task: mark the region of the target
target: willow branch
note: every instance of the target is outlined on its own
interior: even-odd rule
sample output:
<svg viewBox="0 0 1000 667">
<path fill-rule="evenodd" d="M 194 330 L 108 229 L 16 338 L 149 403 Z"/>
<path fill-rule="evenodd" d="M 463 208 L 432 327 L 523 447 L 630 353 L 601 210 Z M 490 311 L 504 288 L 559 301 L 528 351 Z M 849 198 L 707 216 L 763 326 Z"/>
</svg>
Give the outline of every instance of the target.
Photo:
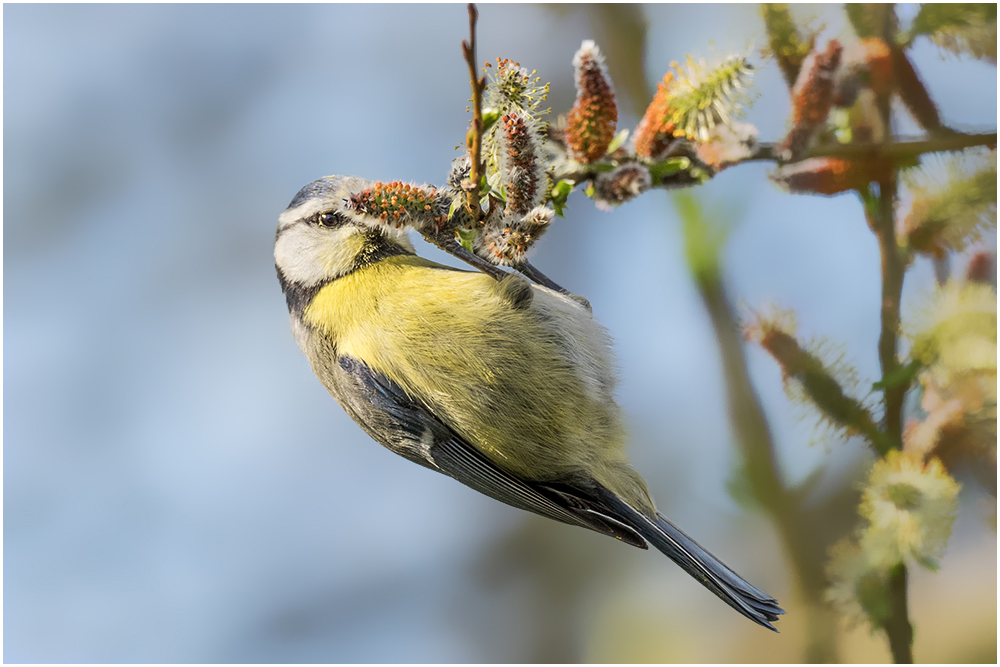
<svg viewBox="0 0 1000 667">
<path fill-rule="evenodd" d="M 746 475 L 756 500 L 773 521 L 785 550 L 797 585 L 806 605 L 807 631 L 806 662 L 832 663 L 837 661 L 836 624 L 831 611 L 822 600 L 826 582 L 820 555 L 824 549 L 817 547 L 811 518 L 802 511 L 796 490 L 789 487 L 782 477 L 771 431 L 762 406 L 752 384 L 737 320 L 724 285 L 722 272 L 716 260 L 697 266 L 691 261 L 694 280 L 710 318 L 718 346 L 724 375 L 728 411 L 733 435 L 741 453 Z M 697 226 L 704 225 L 700 212 L 694 212 L 685 224 L 686 243 L 690 248 L 696 244 Z"/>
<path fill-rule="evenodd" d="M 760 143 L 750 157 L 740 160 L 738 164 L 760 161 L 788 164 L 812 158 L 870 159 L 887 157 L 897 161 L 912 159 L 927 153 L 957 151 L 979 146 L 996 146 L 998 133 L 965 133 L 946 130 L 929 137 L 916 137 L 898 138 L 894 141 L 882 143 L 859 143 L 826 145 L 814 148 L 795 160 L 785 161 L 778 158 L 778 143 Z M 596 178 L 601 171 L 602 162 L 590 165 L 572 164 L 572 168 L 555 174 L 555 181 L 566 179 L 579 184 Z M 670 189 L 698 184 L 702 181 L 687 170 L 683 170 L 663 178 L 652 184 L 653 188 Z M 688 151 L 681 145 L 668 152 L 669 157 L 688 157 L 694 164 L 698 162 L 688 144 Z M 614 159 L 618 162 L 641 162 L 637 156 L 629 154 L 617 154 Z M 713 173 L 709 167 L 699 164 L 706 173 Z"/>
<path fill-rule="evenodd" d="M 895 222 L 896 172 L 892 171 L 886 179 L 878 184 L 878 202 L 869 201 L 866 206 L 866 215 L 879 243 L 881 259 L 881 323 L 878 351 L 884 387 L 884 412 L 885 430 L 891 448 L 902 449 L 902 425 L 903 401 L 909 383 L 894 383 L 885 382 L 900 366 L 898 356 L 898 337 L 900 329 L 900 306 L 905 267 L 898 245 Z M 891 571 L 889 586 L 889 615 L 884 626 L 894 663 L 913 663 L 912 647 L 913 631 L 908 614 L 906 565 L 901 563 Z M 888 93 L 878 96 L 877 107 L 888 139 L 893 137 L 890 97 Z M 894 12 L 890 5 L 883 30 L 888 43 L 895 30 Z M 898 147 L 897 143 L 885 145 L 885 151 Z M 996 143 L 996 135 L 992 134 L 992 144 Z"/>
<path fill-rule="evenodd" d="M 837 661 L 835 622 L 822 597 L 826 582 L 821 560 L 810 540 L 811 531 L 808 518 L 800 511 L 799 500 L 782 479 L 770 429 L 759 400 L 752 386 L 735 316 L 720 281 L 699 281 L 699 289 L 709 312 L 719 347 L 726 384 L 727 400 L 732 429 L 745 461 L 746 473 L 755 497 L 771 517 L 783 544 L 801 595 L 806 603 L 807 640 L 805 661 L 829 664 Z"/>
<path fill-rule="evenodd" d="M 569 294 L 568 290 L 560 286 L 549 278 L 535 267 L 529 262 L 525 260 L 519 265 L 515 267 L 521 273 L 536 283 L 558 292 L 565 294 Z"/>
<path fill-rule="evenodd" d="M 486 76 L 477 76 L 476 41 L 476 24 L 478 17 L 478 11 L 475 5 L 471 2 L 468 6 L 470 33 L 470 40 L 462 42 L 463 53 L 469 69 L 472 98 L 473 119 L 467 137 L 467 146 L 469 151 L 471 166 L 467 191 L 467 209 L 477 225 L 482 220 L 483 214 L 480 204 L 480 185 L 483 175 L 482 152 L 483 117 L 482 110 L 482 99 L 486 84 Z"/>
<path fill-rule="evenodd" d="M 941 135 L 928 138 L 902 138 L 895 141 L 880 143 L 857 143 L 828 145 L 815 148 L 796 160 L 784 162 L 778 158 L 775 143 L 761 143 L 752 156 L 741 162 L 760 161 L 771 161 L 783 164 L 812 158 L 829 157 L 852 159 L 863 159 L 877 157 L 886 157 L 898 160 L 917 157 L 926 153 L 956 151 L 979 146 L 996 146 L 998 133 L 983 134 L 955 132 L 949 132 Z"/>
<path fill-rule="evenodd" d="M 433 237 L 425 236 L 425 238 L 435 244 L 438 248 L 476 268 L 497 280 L 501 280 L 509 274 L 497 266 L 486 261 L 464 247 L 454 238 L 443 240 Z"/>
<path fill-rule="evenodd" d="M 881 259 L 881 302 L 880 319 L 881 323 L 878 350 L 883 382 L 895 373 L 900 366 L 897 353 L 900 324 L 900 305 L 905 266 L 899 251 L 894 221 L 894 203 L 896 192 L 896 184 L 894 176 L 879 184 L 879 196 L 877 202 L 870 205 L 869 222 L 878 240 Z M 887 382 L 884 390 L 885 428 L 891 448 L 899 449 L 902 445 L 902 413 L 903 399 L 909 384 Z"/>
</svg>

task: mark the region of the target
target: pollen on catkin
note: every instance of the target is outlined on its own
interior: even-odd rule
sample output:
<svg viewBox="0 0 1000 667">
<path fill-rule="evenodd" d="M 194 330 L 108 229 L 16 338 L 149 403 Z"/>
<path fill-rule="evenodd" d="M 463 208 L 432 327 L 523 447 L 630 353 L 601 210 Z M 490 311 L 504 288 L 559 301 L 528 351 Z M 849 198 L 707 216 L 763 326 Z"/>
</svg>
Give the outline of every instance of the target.
<svg viewBox="0 0 1000 667">
<path fill-rule="evenodd" d="M 996 403 L 997 351 L 997 297 L 992 285 L 977 283 L 962 283 L 952 280 L 939 289 L 925 306 L 907 323 L 906 330 L 912 342 L 911 355 L 922 362 L 941 387 L 956 385 L 966 378 L 982 377 L 988 386 L 992 385 L 992 401 L 994 411 Z"/>
<path fill-rule="evenodd" d="M 495 67 L 486 62 L 490 80 L 486 92 L 485 106 L 495 109 L 501 114 L 517 109 L 538 120 L 549 111 L 539 109 L 541 102 L 546 101 L 550 88 L 550 84 L 538 85 L 542 82 L 535 71 L 529 72 L 518 63 L 497 57 Z"/>
<path fill-rule="evenodd" d="M 716 126 L 730 124 L 732 118 L 738 114 L 748 100 L 745 90 L 746 85 L 753 74 L 753 69 L 744 58 L 735 56 L 728 58 L 719 66 L 711 68 L 689 56 L 684 67 L 672 62 L 673 70 L 665 76 L 636 131 L 635 144 L 637 154 L 648 159 L 655 159 L 675 137 L 684 137 L 693 142 L 705 141 Z"/>
<path fill-rule="evenodd" d="M 657 86 L 657 91 L 635 131 L 634 136 L 634 143 L 636 152 L 639 156 L 649 159 L 655 159 L 665 150 L 673 138 L 676 125 L 672 119 L 673 115 L 670 103 L 672 97 L 671 88 L 674 77 L 674 72 L 667 72 L 662 81 Z"/>
<path fill-rule="evenodd" d="M 502 266 L 519 265 L 524 259 L 527 252 L 545 232 L 554 216 L 554 211 L 539 205 L 523 216 L 497 215 L 487 220 L 484 228 L 477 237 L 474 246 L 476 253 L 491 263 Z"/>
<path fill-rule="evenodd" d="M 502 116 L 500 120 L 503 125 L 500 146 L 500 175 L 506 197 L 506 213 L 511 216 L 524 216 L 539 203 L 544 194 L 545 184 L 544 164 L 539 155 L 538 138 L 530 125 L 531 121 L 522 113 L 513 111 Z"/>
<path fill-rule="evenodd" d="M 957 509 L 957 498 L 960 486 L 947 472 L 937 458 L 925 461 L 919 453 L 893 450 L 874 464 L 862 497 L 860 513 L 869 524 L 862 534 L 860 544 L 869 562 L 882 567 L 890 567 L 911 558 L 930 569 L 936 569 L 948 540 Z"/>
<path fill-rule="evenodd" d="M 573 58 L 577 94 L 576 101 L 566 116 L 565 138 L 572 157 L 579 162 L 589 165 L 604 156 L 614 137 L 618 114 L 613 88 L 600 50 L 592 40 L 585 40 Z"/>
<path fill-rule="evenodd" d="M 751 157 L 757 145 L 757 140 L 759 133 L 756 127 L 748 123 L 738 122 L 732 122 L 727 126 L 717 126 L 709 135 L 707 141 L 696 143 L 696 155 L 701 162 L 718 172 Z"/>
<path fill-rule="evenodd" d="M 594 182 L 595 191 L 594 198 L 611 206 L 618 206 L 638 196 L 650 188 L 652 184 L 652 179 L 648 168 L 642 164 L 633 162 L 620 165 L 610 172 L 603 172 L 598 174 Z"/>
<path fill-rule="evenodd" d="M 888 600 L 889 570 L 871 564 L 860 546 L 852 538 L 843 538 L 829 549 L 829 560 L 825 568 L 827 580 L 831 583 L 824 593 L 824 599 L 833 606 L 851 627 L 867 623 L 874 629 L 882 628 L 891 612 Z"/>
<path fill-rule="evenodd" d="M 495 67 L 487 63 L 490 80 L 486 94 L 486 104 L 499 119 L 487 129 L 482 139 L 487 181 L 498 197 L 501 190 L 514 189 L 514 208 L 520 217 L 540 202 L 545 190 L 544 169 L 549 156 L 545 135 L 547 123 L 541 119 L 550 109 L 539 110 L 540 105 L 547 97 L 550 84 L 540 85 L 541 79 L 515 62 L 498 58 Z M 510 194 L 506 194 L 508 201 L 510 206 Z"/>
<path fill-rule="evenodd" d="M 767 314 L 755 314 L 754 319 L 745 326 L 745 337 L 763 347 L 780 365 L 786 391 L 792 399 L 800 402 L 807 401 L 818 409 L 820 418 L 828 427 L 847 436 L 862 436 L 877 446 L 882 444 L 883 437 L 869 408 L 860 400 L 848 393 L 857 385 L 857 374 L 843 359 L 843 355 L 829 363 L 824 358 L 831 358 L 835 351 L 814 342 L 806 346 L 801 345 L 794 335 L 794 319 L 786 310 Z"/>
<path fill-rule="evenodd" d="M 372 186 L 349 196 L 345 203 L 345 210 L 353 213 L 358 217 L 359 221 L 372 226 L 388 226 L 396 228 L 409 227 L 422 232 L 439 231 L 447 222 L 447 207 L 434 188 L 427 186 L 418 186 L 397 181 L 388 183 L 377 182 Z"/>
<path fill-rule="evenodd" d="M 981 239 L 984 233 L 996 227 L 997 177 L 996 152 L 984 149 L 974 149 L 947 156 L 933 155 L 924 156 L 920 167 L 903 172 L 902 179 L 912 199 L 910 206 L 903 219 L 901 233 L 906 245 L 911 251 L 931 256 L 941 256 L 948 251 L 960 252 Z"/>
<path fill-rule="evenodd" d="M 466 184 L 469 178 L 471 171 L 471 159 L 467 153 L 453 160 L 446 181 L 446 187 L 450 190 L 452 194 L 457 196 L 462 194 L 467 186 Z"/>
</svg>

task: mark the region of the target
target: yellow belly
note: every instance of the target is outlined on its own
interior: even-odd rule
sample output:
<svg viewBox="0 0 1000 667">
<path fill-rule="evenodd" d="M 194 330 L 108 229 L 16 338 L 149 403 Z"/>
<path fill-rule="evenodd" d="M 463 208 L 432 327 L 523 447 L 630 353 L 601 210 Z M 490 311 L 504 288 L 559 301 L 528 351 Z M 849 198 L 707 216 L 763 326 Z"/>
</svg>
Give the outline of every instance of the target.
<svg viewBox="0 0 1000 667">
<path fill-rule="evenodd" d="M 536 288 L 529 308 L 517 309 L 496 294 L 496 282 L 485 274 L 451 270 L 415 256 L 392 257 L 339 278 L 323 288 L 305 310 L 305 320 L 336 344 L 338 354 L 351 356 L 400 385 L 408 395 L 424 404 L 442 421 L 503 468 L 530 480 L 560 479 L 584 469 L 627 497 L 635 497 L 614 480 L 626 469 L 625 476 L 638 478 L 624 462 L 622 416 L 613 398 L 614 380 L 603 331 L 577 303 L 542 288 Z"/>
</svg>

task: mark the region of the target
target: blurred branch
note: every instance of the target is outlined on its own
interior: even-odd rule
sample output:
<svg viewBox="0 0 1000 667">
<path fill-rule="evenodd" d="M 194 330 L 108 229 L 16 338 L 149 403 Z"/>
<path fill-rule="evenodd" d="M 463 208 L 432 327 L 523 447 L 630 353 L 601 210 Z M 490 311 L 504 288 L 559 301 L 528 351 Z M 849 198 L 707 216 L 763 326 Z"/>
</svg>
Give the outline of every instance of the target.
<svg viewBox="0 0 1000 667">
<path fill-rule="evenodd" d="M 861 158 L 887 157 L 897 159 L 915 158 L 925 153 L 955 151 L 978 146 L 996 146 L 998 133 L 984 134 L 971 134 L 949 131 L 948 133 L 930 138 L 902 138 L 892 142 L 876 143 L 855 143 L 832 145 L 816 148 L 805 153 L 799 160 L 820 157 Z M 762 143 L 751 157 L 742 161 L 770 161 L 781 162 L 777 155 L 778 143 Z"/>
<path fill-rule="evenodd" d="M 597 3 L 585 5 L 592 27 L 598 35 L 609 69 L 620 99 L 626 98 L 631 114 L 640 118 L 653 95 L 646 78 L 645 61 L 645 51 L 648 25 L 643 4 L 627 3 L 618 4 Z"/>
<path fill-rule="evenodd" d="M 866 206 L 870 224 L 878 239 L 880 248 L 882 281 L 881 326 L 878 348 L 883 382 L 887 385 L 884 389 L 884 418 L 886 433 L 892 447 L 902 449 L 902 412 L 904 397 L 910 383 L 890 383 L 885 381 L 897 372 L 900 366 L 897 353 L 900 324 L 900 305 L 905 265 L 900 254 L 895 230 L 894 207 L 896 190 L 895 171 L 889 179 L 879 184 L 878 199 Z M 890 581 L 890 615 L 884 626 L 895 663 L 912 663 L 912 626 L 908 618 L 906 576 L 906 566 L 901 564 L 893 571 Z"/>
<path fill-rule="evenodd" d="M 800 510 L 797 494 L 786 486 L 781 476 L 768 423 L 750 380 L 738 325 L 723 284 L 718 256 L 719 244 L 717 239 L 712 239 L 709 224 L 703 217 L 697 202 L 691 195 L 683 194 L 675 198 L 683 223 L 688 261 L 698 289 L 710 317 L 719 347 L 726 384 L 727 400 L 732 428 L 741 452 L 754 496 L 774 522 L 786 550 L 807 609 L 808 642 L 805 659 L 809 662 L 837 662 L 835 618 L 822 599 L 826 582 L 820 558 L 816 558 L 807 537 L 810 531 Z"/>
<path fill-rule="evenodd" d="M 900 332 L 900 306 L 905 267 L 896 236 L 895 203 L 897 188 L 897 173 L 894 169 L 878 185 L 877 201 L 868 201 L 865 208 L 869 223 L 878 240 L 881 257 L 881 327 L 878 350 L 884 388 L 884 418 L 886 434 L 892 447 L 902 449 L 902 416 L 904 398 L 910 383 L 886 383 L 888 377 L 896 375 L 900 365 L 898 357 L 898 336 Z M 895 663 L 913 663 L 912 649 L 913 631 L 908 615 L 906 566 L 901 562 L 891 573 L 889 588 L 889 616 L 884 626 Z M 890 92 L 885 92 L 877 97 L 878 112 L 887 138 L 893 137 Z M 881 7 L 885 14 L 879 31 L 886 43 L 893 43 L 896 27 L 894 6 Z"/>
</svg>

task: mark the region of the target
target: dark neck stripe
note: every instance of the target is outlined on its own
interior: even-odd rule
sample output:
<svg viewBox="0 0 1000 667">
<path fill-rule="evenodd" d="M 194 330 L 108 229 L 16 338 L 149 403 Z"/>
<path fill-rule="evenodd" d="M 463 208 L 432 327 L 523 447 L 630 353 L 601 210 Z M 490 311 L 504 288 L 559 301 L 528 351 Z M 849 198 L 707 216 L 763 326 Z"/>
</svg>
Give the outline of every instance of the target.
<svg viewBox="0 0 1000 667">
<path fill-rule="evenodd" d="M 301 319 L 303 313 L 305 309 L 321 288 L 331 281 L 326 281 L 310 286 L 306 286 L 299 283 L 287 280 L 280 268 L 276 265 L 276 271 L 282 290 L 286 297 L 287 305 L 289 312 Z"/>
<path fill-rule="evenodd" d="M 368 228 L 364 231 L 365 237 L 365 245 L 355 258 L 354 263 L 349 273 L 361 268 L 372 265 L 389 257 L 414 254 L 399 243 L 386 237 L 380 230 Z"/>
</svg>

